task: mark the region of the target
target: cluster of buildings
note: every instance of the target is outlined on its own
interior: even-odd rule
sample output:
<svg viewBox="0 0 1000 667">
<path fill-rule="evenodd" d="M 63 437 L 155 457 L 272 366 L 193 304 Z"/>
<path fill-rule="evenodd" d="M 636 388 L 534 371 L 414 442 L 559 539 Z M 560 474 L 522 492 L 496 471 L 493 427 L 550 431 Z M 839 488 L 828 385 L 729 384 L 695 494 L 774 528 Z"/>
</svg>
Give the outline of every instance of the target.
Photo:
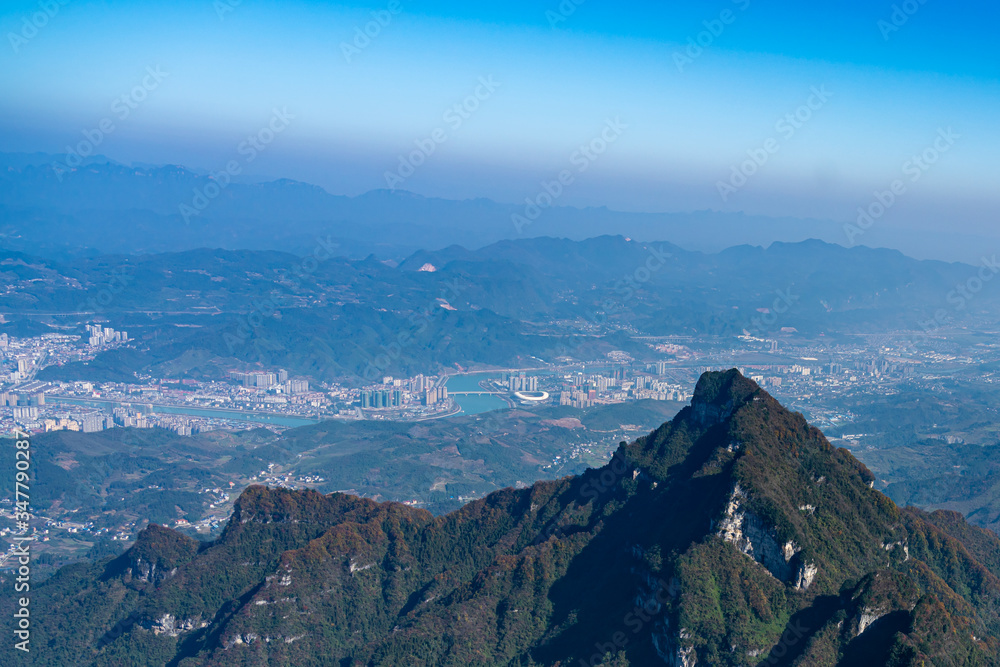
<svg viewBox="0 0 1000 667">
<path fill-rule="evenodd" d="M 86 328 L 88 335 L 88 344 L 92 347 L 104 347 L 114 343 L 126 343 L 129 339 L 127 332 L 119 331 L 109 327 L 103 327 L 98 324 L 87 324 Z"/>
<path fill-rule="evenodd" d="M 355 390 L 342 391 L 340 397 L 347 403 L 360 410 L 378 410 L 397 409 L 401 416 L 420 418 L 436 414 L 453 406 L 442 377 L 419 374 L 411 378 L 395 378 L 391 376 L 383 377 L 380 383 Z M 385 417 L 385 413 L 374 413 L 376 417 Z M 363 413 L 354 413 L 354 417 L 360 417 Z"/>
<path fill-rule="evenodd" d="M 57 417 L 40 420 L 46 432 L 62 430 L 89 433 L 101 431 L 114 425 L 112 418 L 107 415 L 100 413 L 90 413 L 74 418 L 68 416 L 62 417 Z"/>
<path fill-rule="evenodd" d="M 36 372 L 45 366 L 92 360 L 96 354 L 112 344 L 122 345 L 129 339 L 126 333 L 104 328 L 97 325 L 87 325 L 86 329 L 91 345 L 81 345 L 81 335 L 51 333 L 29 338 L 15 338 L 0 333 L 0 385 L 7 384 L 14 385 L 31 380 Z"/>
<path fill-rule="evenodd" d="M 360 404 L 362 409 L 379 409 L 393 407 L 400 407 L 404 405 L 403 392 L 401 389 L 371 389 L 369 390 L 362 390 L 360 394 Z"/>
<path fill-rule="evenodd" d="M 37 422 L 41 411 L 46 404 L 44 391 L 39 391 L 37 385 L 44 387 L 44 383 L 37 383 L 33 382 L 24 386 L 20 392 L 12 392 L 8 391 L 0 392 L 0 407 L 10 409 L 9 414 L 18 425 L 25 426 Z"/>
<path fill-rule="evenodd" d="M 312 488 L 325 482 L 325 478 L 317 475 L 296 475 L 290 472 L 279 472 L 275 463 L 268 463 L 266 469 L 261 471 L 257 474 L 249 477 L 251 483 L 266 485 L 272 487 L 294 489 Z"/>
<path fill-rule="evenodd" d="M 564 376 L 559 393 L 559 405 L 581 408 L 588 408 L 598 404 L 606 404 L 640 400 L 681 401 L 689 400 L 690 395 L 683 385 L 666 381 L 640 372 L 630 374 L 627 366 L 617 366 L 605 374 L 588 374 L 580 373 Z"/>
<path fill-rule="evenodd" d="M 287 371 L 279 368 L 276 372 L 262 371 L 252 371 L 248 372 L 232 371 L 228 374 L 231 380 L 243 387 L 278 391 L 291 395 L 308 393 L 310 389 L 308 381 L 300 378 L 289 378 Z"/>
<path fill-rule="evenodd" d="M 360 389 L 358 396 L 358 405 L 363 409 L 376 409 L 393 408 L 419 405 L 426 406 L 442 405 L 448 402 L 448 389 L 444 386 L 428 387 L 422 390 L 405 390 L 396 386 Z"/>
<path fill-rule="evenodd" d="M 537 376 L 527 376 L 522 372 L 516 375 L 510 374 L 505 377 L 502 384 L 511 392 L 537 392 L 539 380 Z"/>
<path fill-rule="evenodd" d="M 45 404 L 45 394 L 39 394 L 37 405 L 22 405 L 13 407 L 11 415 L 15 426 L 33 432 L 70 431 L 88 433 L 94 433 L 117 427 L 147 429 L 156 427 L 170 430 L 180 435 L 191 435 L 205 429 L 209 425 L 200 420 L 178 415 L 160 414 L 152 412 L 152 405 L 111 407 L 106 411 L 85 407 L 70 407 L 56 403 Z"/>
<path fill-rule="evenodd" d="M 279 419 L 284 415 L 313 419 L 328 408 L 330 400 L 324 393 L 309 391 L 308 381 L 291 379 L 283 385 L 267 389 L 249 389 L 222 382 L 200 382 L 188 380 L 172 384 L 150 379 L 147 384 L 64 382 L 51 383 L 31 381 L 0 392 L 0 432 L 8 432 L 16 428 L 32 432 L 63 430 L 94 432 L 117 427 L 136 428 L 164 428 L 184 436 L 209 430 L 246 428 L 246 422 L 258 422 L 274 429 L 290 426 Z M 274 417 L 250 418 L 251 414 L 260 412 Z M 241 418 L 241 412 L 249 413 L 247 418 Z"/>
<path fill-rule="evenodd" d="M 437 405 L 448 404 L 450 399 L 449 398 L 447 386 L 441 385 L 441 386 L 425 389 L 423 404 L 426 406 L 433 406 Z"/>
</svg>

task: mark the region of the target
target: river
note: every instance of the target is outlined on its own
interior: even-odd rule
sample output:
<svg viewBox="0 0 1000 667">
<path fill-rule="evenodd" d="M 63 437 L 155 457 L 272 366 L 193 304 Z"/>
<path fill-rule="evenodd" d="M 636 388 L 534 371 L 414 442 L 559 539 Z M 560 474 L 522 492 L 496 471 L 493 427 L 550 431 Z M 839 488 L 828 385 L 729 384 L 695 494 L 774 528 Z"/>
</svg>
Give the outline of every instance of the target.
<svg viewBox="0 0 1000 667">
<path fill-rule="evenodd" d="M 495 410 L 507 409 L 509 407 L 506 401 L 496 395 L 486 395 L 482 396 L 453 396 L 454 399 L 463 410 L 454 416 L 479 414 Z M 460 391 L 480 391 L 479 381 L 499 377 L 503 374 L 486 372 L 450 376 L 446 385 L 449 392 Z"/>
<path fill-rule="evenodd" d="M 189 408 L 178 406 L 170 406 L 152 405 L 152 412 L 166 414 L 174 414 L 272 425 L 292 428 L 316 424 L 318 420 L 273 414 L 264 414 L 244 411 L 206 408 Z M 62 403 L 74 405 L 80 405 L 108 410 L 114 407 L 125 405 L 140 406 L 149 404 L 141 401 L 113 401 L 81 399 L 56 396 L 50 394 L 45 397 L 49 403 Z"/>
</svg>

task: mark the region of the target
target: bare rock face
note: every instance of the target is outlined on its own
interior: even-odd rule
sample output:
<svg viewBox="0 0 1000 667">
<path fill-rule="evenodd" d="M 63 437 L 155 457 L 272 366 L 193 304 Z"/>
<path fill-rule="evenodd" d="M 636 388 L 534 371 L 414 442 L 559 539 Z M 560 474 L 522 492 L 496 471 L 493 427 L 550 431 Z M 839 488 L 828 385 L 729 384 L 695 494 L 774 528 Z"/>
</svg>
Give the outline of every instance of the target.
<svg viewBox="0 0 1000 667">
<path fill-rule="evenodd" d="M 815 579 L 815 578 L 818 573 L 818 568 L 815 564 L 809 563 L 801 563 L 797 572 L 795 584 L 796 588 L 803 590 L 808 589 Z"/>
<path fill-rule="evenodd" d="M 799 562 L 798 555 L 802 549 L 792 541 L 780 544 L 773 528 L 768 526 L 755 514 L 745 507 L 747 496 L 738 483 L 731 494 L 717 532 L 719 537 L 732 544 L 743 553 L 762 565 L 772 576 L 781 581 L 793 584 L 796 588 L 804 590 L 812 584 L 818 571 L 817 567 L 813 564 Z"/>
<path fill-rule="evenodd" d="M 165 635 L 171 637 L 178 637 L 180 634 L 208 626 L 207 623 L 198 619 L 178 619 L 172 614 L 165 613 L 147 626 L 156 635 Z"/>
</svg>

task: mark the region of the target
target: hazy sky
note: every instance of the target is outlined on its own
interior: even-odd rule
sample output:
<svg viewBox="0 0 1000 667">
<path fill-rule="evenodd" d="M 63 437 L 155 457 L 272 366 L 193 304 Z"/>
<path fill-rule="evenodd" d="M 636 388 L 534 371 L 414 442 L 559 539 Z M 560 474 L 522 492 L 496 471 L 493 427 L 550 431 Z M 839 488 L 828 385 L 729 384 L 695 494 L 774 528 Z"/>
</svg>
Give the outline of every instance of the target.
<svg viewBox="0 0 1000 667">
<path fill-rule="evenodd" d="M 97 151 L 124 162 L 171 163 L 212 171 L 243 157 L 241 143 L 270 125 L 275 109 L 289 116 L 287 129 L 275 135 L 245 171 L 256 176 L 297 178 L 345 195 L 387 186 L 387 171 L 407 176 L 392 185 L 428 195 L 520 202 L 567 169 L 573 176 L 557 203 L 649 211 L 720 210 L 850 220 L 898 178 L 906 187 L 884 215 L 884 224 L 992 231 L 1000 209 L 995 160 L 1000 151 L 1000 52 L 996 3 L 950 0 L 815 3 L 720 0 L 716 2 L 441 2 L 399 0 L 348 4 L 223 0 L 6 2 L 0 6 L 1 151 L 62 152 L 89 136 L 101 138 Z M 425 147 L 411 176 L 399 160 L 417 150 L 416 141 Z M 910 161 L 926 152 L 927 163 Z"/>
</svg>

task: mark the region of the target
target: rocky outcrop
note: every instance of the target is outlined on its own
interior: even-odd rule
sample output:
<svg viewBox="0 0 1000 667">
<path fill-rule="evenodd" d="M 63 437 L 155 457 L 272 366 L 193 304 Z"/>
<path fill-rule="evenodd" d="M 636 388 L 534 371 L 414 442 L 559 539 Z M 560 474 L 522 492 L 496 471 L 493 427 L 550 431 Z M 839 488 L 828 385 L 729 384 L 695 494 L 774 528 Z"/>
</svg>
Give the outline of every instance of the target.
<svg viewBox="0 0 1000 667">
<path fill-rule="evenodd" d="M 780 543 L 774 529 L 766 524 L 755 514 L 746 507 L 747 495 L 738 483 L 730 495 L 723 517 L 720 521 L 717 533 L 723 540 L 732 544 L 743 553 L 762 565 L 775 578 L 801 589 L 807 589 L 815 579 L 818 569 L 814 564 L 801 562 L 798 556 L 801 550 L 795 542 L 791 541 Z"/>
<path fill-rule="evenodd" d="M 155 524 L 151 524 L 138 534 L 135 544 L 119 557 L 109 563 L 104 574 L 105 578 L 120 576 L 131 582 L 158 585 L 171 578 L 177 573 L 178 569 L 194 559 L 199 549 L 199 542 L 180 533 Z"/>
<path fill-rule="evenodd" d="M 150 630 L 156 635 L 165 635 L 171 637 L 177 637 L 182 633 L 206 627 L 208 624 L 200 619 L 187 619 L 179 620 L 172 614 L 165 613 L 153 622 L 146 625 L 146 628 Z"/>
<path fill-rule="evenodd" d="M 818 572 L 818 568 L 815 564 L 811 563 L 800 562 L 798 570 L 796 574 L 795 583 L 795 587 L 801 590 L 808 589 L 815 579 Z"/>
</svg>

